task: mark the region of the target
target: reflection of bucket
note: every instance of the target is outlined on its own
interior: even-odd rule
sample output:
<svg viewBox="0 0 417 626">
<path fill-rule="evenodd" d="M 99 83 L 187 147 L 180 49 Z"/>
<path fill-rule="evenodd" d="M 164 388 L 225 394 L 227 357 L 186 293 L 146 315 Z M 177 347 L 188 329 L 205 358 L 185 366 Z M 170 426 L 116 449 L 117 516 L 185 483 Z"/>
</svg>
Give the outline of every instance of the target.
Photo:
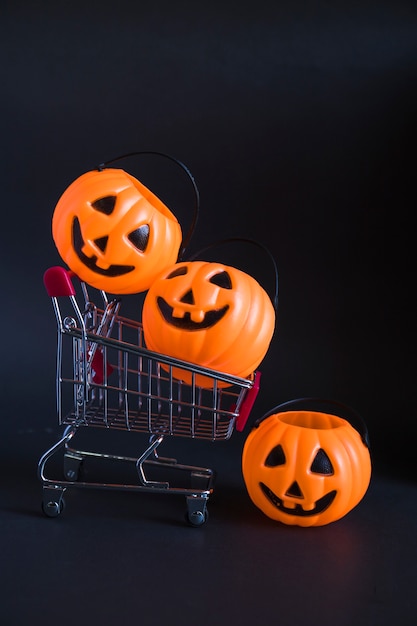
<svg viewBox="0 0 417 626">
<path fill-rule="evenodd" d="M 337 415 L 312 410 L 285 410 L 291 405 L 309 400 L 310 404 L 317 399 L 310 398 L 292 401 L 276 407 L 257 422 L 245 441 L 242 460 L 242 471 L 248 493 L 254 504 L 269 517 L 286 524 L 304 526 L 320 526 L 340 519 L 358 504 L 367 491 L 371 476 L 371 462 L 366 430 L 362 434 L 346 419 Z"/>
<path fill-rule="evenodd" d="M 229 377 L 240 379 L 246 379 L 252 382 L 255 378 L 258 372 L 254 371 L 247 376 L 240 376 L 240 375 L 213 369 L 202 366 L 204 373 L 197 373 L 196 363 L 192 363 L 188 362 L 190 369 L 172 366 L 161 363 L 161 367 L 176 380 L 191 386 L 195 386 L 204 389 L 213 389 L 215 385 L 219 389 L 230 388 L 234 383 L 226 379 Z M 226 380 L 222 380 L 224 377 Z"/>
<path fill-rule="evenodd" d="M 105 379 L 113 372 L 113 366 L 109 363 L 104 364 L 104 358 L 102 350 L 97 349 L 94 354 L 91 364 L 92 374 L 92 379 L 94 383 L 98 384 L 102 384 Z"/>
</svg>

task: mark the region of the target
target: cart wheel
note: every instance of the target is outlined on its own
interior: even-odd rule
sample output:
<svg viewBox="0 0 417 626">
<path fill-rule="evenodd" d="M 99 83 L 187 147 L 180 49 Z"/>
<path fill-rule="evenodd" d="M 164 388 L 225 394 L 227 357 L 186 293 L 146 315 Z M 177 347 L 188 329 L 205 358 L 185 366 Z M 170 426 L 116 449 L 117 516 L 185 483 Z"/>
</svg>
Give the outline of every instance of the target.
<svg viewBox="0 0 417 626">
<path fill-rule="evenodd" d="M 189 525 L 195 527 L 199 527 L 203 525 L 207 521 L 208 517 L 208 513 L 207 509 L 204 511 L 195 511 L 191 512 L 187 511 L 185 518 Z"/>
<path fill-rule="evenodd" d="M 42 505 L 41 505 L 43 513 L 48 517 L 54 518 L 61 514 L 65 507 L 65 502 L 63 497 L 58 501 L 50 501 L 46 503 L 42 501 Z"/>
</svg>

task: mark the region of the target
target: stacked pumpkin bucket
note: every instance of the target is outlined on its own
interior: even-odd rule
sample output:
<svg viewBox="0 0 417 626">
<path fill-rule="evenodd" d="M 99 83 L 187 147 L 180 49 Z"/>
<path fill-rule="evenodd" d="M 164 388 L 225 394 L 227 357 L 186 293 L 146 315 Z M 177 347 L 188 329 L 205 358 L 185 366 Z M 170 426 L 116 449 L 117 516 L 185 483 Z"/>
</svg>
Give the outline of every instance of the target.
<svg viewBox="0 0 417 626">
<path fill-rule="evenodd" d="M 167 369 L 162 356 L 173 359 L 175 363 L 190 363 L 190 367 L 170 366 L 170 377 L 186 387 L 192 387 L 194 396 L 215 385 L 217 393 L 227 392 L 228 377 L 249 381 L 253 392 L 259 374 L 257 370 L 268 350 L 275 331 L 278 291 L 272 299 L 255 278 L 235 267 L 199 258 L 195 255 L 186 260 L 185 251 L 196 225 L 199 206 L 199 195 L 194 179 L 186 166 L 169 155 L 155 152 L 138 152 L 113 159 L 80 176 L 64 191 L 55 208 L 52 220 L 52 236 L 60 256 L 68 267 L 68 275 L 101 292 L 107 302 L 107 293 L 122 296 L 144 293 L 140 324 L 146 351 L 161 356 L 161 367 Z M 243 445 L 242 472 L 249 497 L 257 508 L 269 518 L 287 525 L 320 526 L 340 519 L 358 504 L 367 491 L 372 473 L 367 431 L 364 422 L 356 412 L 340 403 L 312 398 L 300 398 L 277 406 L 255 421 Z M 109 166 L 118 160 L 141 155 L 154 155 L 166 157 L 181 167 L 189 177 L 195 192 L 194 222 L 185 236 L 175 214 L 145 185 L 123 169 Z M 231 418 L 241 431 L 244 427 L 237 409 Z M 276 268 L 272 255 L 258 242 L 241 239 L 245 243 L 254 243 L 266 251 Z M 205 521 L 191 510 L 189 520 Z M 213 243 L 211 247 L 240 239 L 233 238 Z M 113 363 L 106 372 L 106 377 L 118 366 Z M 211 373 L 224 373 L 222 380 Z M 48 481 L 48 489 L 58 485 Z M 256 394 L 248 404 L 251 410 Z M 151 440 L 157 434 L 150 429 Z"/>
</svg>

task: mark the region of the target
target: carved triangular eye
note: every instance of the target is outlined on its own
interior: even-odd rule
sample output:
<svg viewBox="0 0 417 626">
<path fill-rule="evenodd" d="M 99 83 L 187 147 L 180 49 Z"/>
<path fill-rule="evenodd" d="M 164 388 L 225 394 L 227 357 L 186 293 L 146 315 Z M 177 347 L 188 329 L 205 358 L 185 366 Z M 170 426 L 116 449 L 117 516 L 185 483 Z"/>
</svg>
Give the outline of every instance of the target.
<svg viewBox="0 0 417 626">
<path fill-rule="evenodd" d="M 148 244 L 149 240 L 149 235 L 150 229 L 148 225 L 144 225 L 131 232 L 128 236 L 129 241 L 140 251 L 144 252 Z"/>
<path fill-rule="evenodd" d="M 179 276 L 187 274 L 188 271 L 187 266 L 182 266 L 177 268 L 169 274 L 166 278 L 169 279 Z"/>
<path fill-rule="evenodd" d="M 286 458 L 283 449 L 281 445 L 276 445 L 270 452 L 264 464 L 269 467 L 273 467 L 285 464 Z"/>
<path fill-rule="evenodd" d="M 91 206 L 96 210 L 107 215 L 111 215 L 113 212 L 115 207 L 117 196 L 105 196 L 93 202 Z"/>
<path fill-rule="evenodd" d="M 311 472 L 326 475 L 330 475 L 334 473 L 334 470 L 331 462 L 328 456 L 323 449 L 319 449 L 315 457 L 311 466 Z"/>
<path fill-rule="evenodd" d="M 232 289 L 232 282 L 230 276 L 227 271 L 222 271 L 212 276 L 208 281 L 222 288 L 227 289 Z"/>
</svg>

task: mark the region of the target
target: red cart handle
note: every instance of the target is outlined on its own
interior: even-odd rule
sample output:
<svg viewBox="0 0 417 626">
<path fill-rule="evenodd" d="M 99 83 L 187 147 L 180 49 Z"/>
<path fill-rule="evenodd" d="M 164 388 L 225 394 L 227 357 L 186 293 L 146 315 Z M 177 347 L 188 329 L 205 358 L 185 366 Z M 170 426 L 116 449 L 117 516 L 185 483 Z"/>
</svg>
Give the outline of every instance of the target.
<svg viewBox="0 0 417 626">
<path fill-rule="evenodd" d="M 46 290 L 50 297 L 71 296 L 75 296 L 76 292 L 72 282 L 72 278 L 76 277 L 76 273 L 59 266 L 53 266 L 45 271 L 43 279 Z"/>
</svg>

